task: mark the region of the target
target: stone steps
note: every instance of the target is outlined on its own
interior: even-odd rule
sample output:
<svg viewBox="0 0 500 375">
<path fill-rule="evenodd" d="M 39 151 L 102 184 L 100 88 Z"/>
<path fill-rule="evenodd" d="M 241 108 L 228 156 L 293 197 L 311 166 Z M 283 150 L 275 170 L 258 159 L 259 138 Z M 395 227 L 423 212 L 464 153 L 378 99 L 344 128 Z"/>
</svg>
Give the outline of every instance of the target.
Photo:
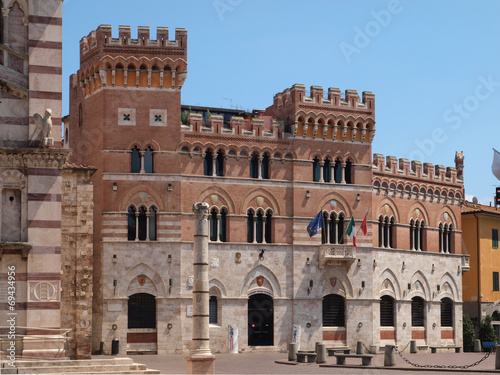
<svg viewBox="0 0 500 375">
<path fill-rule="evenodd" d="M 0 369 L 2 373 L 33 374 L 55 374 L 57 373 L 72 374 L 160 374 L 158 370 L 147 369 L 146 365 L 133 362 L 132 358 L 122 357 L 117 358 L 82 360 L 61 360 L 43 361 L 39 360 L 33 361 L 20 361 L 16 362 L 16 368 L 9 368 L 4 362 L 4 367 Z"/>
<path fill-rule="evenodd" d="M 48 367 L 71 366 L 77 366 L 100 365 L 129 365 L 133 364 L 133 359 L 126 357 L 116 357 L 116 358 L 77 360 L 35 360 L 25 361 L 21 360 L 16 362 L 16 367 Z"/>
</svg>

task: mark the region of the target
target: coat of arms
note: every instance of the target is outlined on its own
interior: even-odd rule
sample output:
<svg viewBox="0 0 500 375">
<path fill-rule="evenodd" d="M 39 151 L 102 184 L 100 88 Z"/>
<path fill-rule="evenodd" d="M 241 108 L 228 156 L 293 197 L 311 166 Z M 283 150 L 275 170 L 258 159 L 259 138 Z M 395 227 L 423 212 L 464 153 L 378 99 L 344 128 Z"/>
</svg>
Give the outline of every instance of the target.
<svg viewBox="0 0 500 375">
<path fill-rule="evenodd" d="M 256 198 L 257 204 L 259 207 L 263 207 L 262 206 L 264 202 L 264 198 L 260 196 Z"/>
<path fill-rule="evenodd" d="M 337 282 L 337 278 L 335 277 L 331 277 L 330 279 L 330 283 L 332 287 L 335 287 Z"/>
<path fill-rule="evenodd" d="M 216 194 L 212 194 L 210 197 L 211 201 L 213 205 L 216 205 L 218 201 L 218 195 Z"/>
<path fill-rule="evenodd" d="M 264 277 L 263 276 L 259 276 L 255 279 L 257 280 L 257 284 L 260 288 L 262 286 L 264 281 Z"/>
<path fill-rule="evenodd" d="M 138 282 L 140 286 L 143 286 L 145 284 L 146 280 L 146 276 L 142 274 L 137 277 L 138 278 Z"/>
</svg>

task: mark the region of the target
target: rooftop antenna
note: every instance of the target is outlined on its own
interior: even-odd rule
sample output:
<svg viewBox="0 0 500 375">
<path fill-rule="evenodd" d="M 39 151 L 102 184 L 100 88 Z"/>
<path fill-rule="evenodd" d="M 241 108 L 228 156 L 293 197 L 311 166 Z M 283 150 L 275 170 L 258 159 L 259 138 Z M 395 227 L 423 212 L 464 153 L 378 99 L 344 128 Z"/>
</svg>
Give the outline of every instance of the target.
<svg viewBox="0 0 500 375">
<path fill-rule="evenodd" d="M 233 108 L 232 102 L 232 98 L 223 98 L 223 100 L 229 100 L 230 102 L 230 108 Z"/>
</svg>

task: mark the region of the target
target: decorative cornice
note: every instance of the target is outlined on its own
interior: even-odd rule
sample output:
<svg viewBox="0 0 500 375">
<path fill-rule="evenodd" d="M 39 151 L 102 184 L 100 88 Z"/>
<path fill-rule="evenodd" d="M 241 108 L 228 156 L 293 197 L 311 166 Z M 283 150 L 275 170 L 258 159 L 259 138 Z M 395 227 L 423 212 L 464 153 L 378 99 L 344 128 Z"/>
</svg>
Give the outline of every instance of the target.
<svg viewBox="0 0 500 375">
<path fill-rule="evenodd" d="M 372 117 L 374 115 L 373 114 L 372 110 L 363 109 L 359 108 L 360 109 L 344 108 L 340 107 L 328 108 L 324 106 L 314 105 L 303 104 L 299 104 L 299 109 L 304 110 L 316 110 L 325 112 L 325 110 L 327 110 L 331 112 L 341 112 L 351 114 L 356 114 L 363 115 L 368 117 Z"/>
<path fill-rule="evenodd" d="M 24 100 L 28 100 L 28 90 L 25 89 L 13 84 L 0 79 L 0 91 L 14 96 Z"/>
<path fill-rule="evenodd" d="M 25 148 L 0 148 L 0 168 L 14 168 L 18 169 L 29 168 L 37 168 L 62 169 L 71 151 L 67 149 L 47 149 Z"/>
</svg>

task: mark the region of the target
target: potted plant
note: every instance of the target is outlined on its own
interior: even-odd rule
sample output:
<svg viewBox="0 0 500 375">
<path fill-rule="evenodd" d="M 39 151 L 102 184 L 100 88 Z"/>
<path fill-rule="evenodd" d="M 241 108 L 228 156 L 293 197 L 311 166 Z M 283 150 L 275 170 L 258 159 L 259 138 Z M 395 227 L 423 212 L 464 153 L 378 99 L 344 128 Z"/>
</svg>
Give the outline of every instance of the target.
<svg viewBox="0 0 500 375">
<path fill-rule="evenodd" d="M 486 342 L 495 344 L 496 346 L 495 335 L 495 331 L 492 325 L 491 326 L 492 317 L 488 315 L 481 321 L 481 323 L 479 329 L 479 338 L 483 344 L 484 343 Z M 486 352 L 487 351 L 491 351 L 491 348 L 484 348 L 484 344 L 483 347 Z"/>
<path fill-rule="evenodd" d="M 471 352 L 474 344 L 475 335 L 473 322 L 468 314 L 464 313 L 463 316 L 463 342 L 464 352 Z"/>
</svg>

